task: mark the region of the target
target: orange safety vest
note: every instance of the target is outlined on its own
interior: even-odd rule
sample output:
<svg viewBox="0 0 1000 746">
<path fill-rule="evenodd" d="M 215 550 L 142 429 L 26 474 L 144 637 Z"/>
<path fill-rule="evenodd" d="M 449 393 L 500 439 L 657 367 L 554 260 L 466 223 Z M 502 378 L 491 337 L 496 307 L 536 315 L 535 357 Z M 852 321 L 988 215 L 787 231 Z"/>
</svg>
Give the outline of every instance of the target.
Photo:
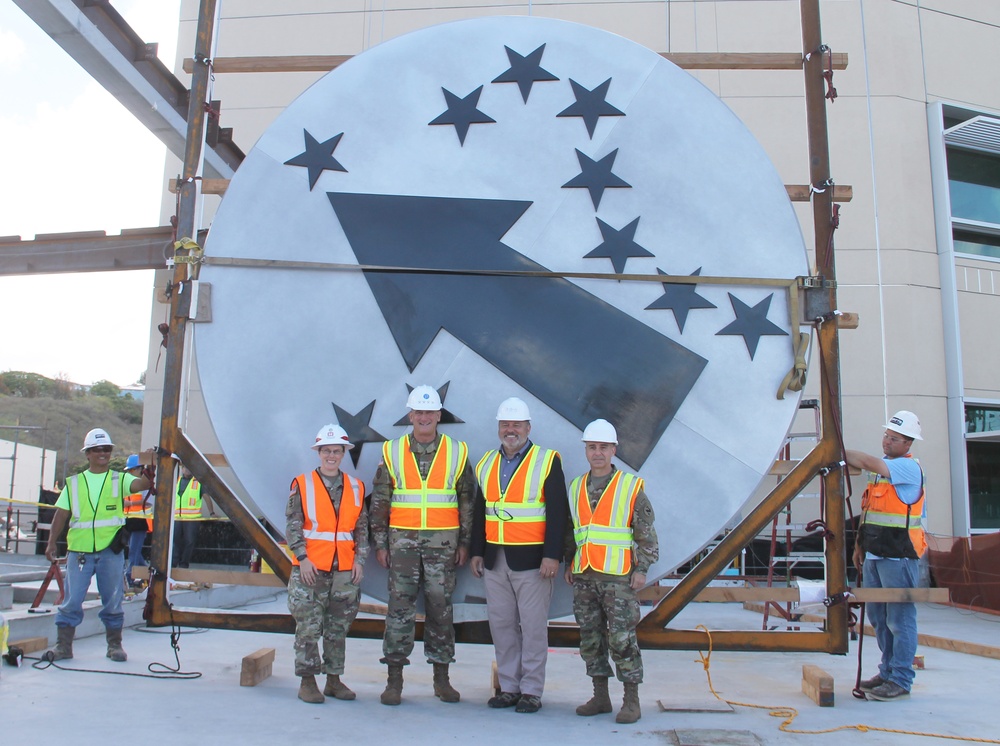
<svg viewBox="0 0 1000 746">
<path fill-rule="evenodd" d="M 862 517 L 858 540 L 864 550 L 880 557 L 919 559 L 928 548 L 923 523 L 923 513 L 925 493 L 925 479 L 921 468 L 920 498 L 914 503 L 909 505 L 900 500 L 894 487 L 889 480 L 876 473 L 869 473 L 868 484 L 862 499 Z M 904 458 L 913 458 L 909 454 Z"/>
<path fill-rule="evenodd" d="M 569 501 L 574 528 L 574 537 L 577 547 L 572 570 L 575 574 L 590 568 L 600 573 L 621 576 L 631 573 L 632 563 L 633 533 L 631 526 L 635 500 L 645 481 L 636 475 L 617 470 L 602 493 L 595 509 L 591 508 L 587 487 L 589 473 L 575 479 L 570 488 L 570 495 L 576 498 Z"/>
<path fill-rule="evenodd" d="M 426 479 L 421 478 L 417 460 L 411 450 L 409 435 L 383 444 L 383 459 L 394 485 L 390 506 L 389 524 L 391 528 L 422 530 L 450 530 L 459 528 L 459 515 L 456 483 L 467 465 L 468 445 L 442 434 Z"/>
<path fill-rule="evenodd" d="M 501 490 L 500 481 L 501 454 L 499 450 L 487 452 L 477 465 L 476 472 L 486 503 L 486 538 L 488 543 L 502 545 L 539 545 L 544 543 L 546 520 L 544 485 L 557 452 L 532 445 L 510 479 L 506 490 Z"/>
<path fill-rule="evenodd" d="M 152 530 L 153 508 L 151 504 L 146 504 L 148 492 L 134 493 L 125 497 L 124 502 L 124 511 L 126 519 L 135 518 L 145 518 L 148 532 Z"/>
<path fill-rule="evenodd" d="M 183 493 L 178 493 L 176 497 L 175 506 L 175 520 L 182 521 L 201 520 L 202 516 L 202 504 L 201 485 L 193 476 L 189 481 Z"/>
<path fill-rule="evenodd" d="M 291 486 L 296 487 L 301 498 L 304 517 L 303 530 L 306 553 L 310 561 L 320 570 L 329 571 L 334 567 L 334 559 L 339 570 L 346 571 L 353 568 L 355 556 L 354 530 L 361 511 L 365 494 L 365 486 L 361 481 L 344 473 L 342 494 L 339 513 L 334 509 L 333 502 L 318 470 L 314 470 L 310 475 L 300 475 L 294 479 Z M 299 559 L 292 557 L 292 563 L 299 566 Z"/>
</svg>

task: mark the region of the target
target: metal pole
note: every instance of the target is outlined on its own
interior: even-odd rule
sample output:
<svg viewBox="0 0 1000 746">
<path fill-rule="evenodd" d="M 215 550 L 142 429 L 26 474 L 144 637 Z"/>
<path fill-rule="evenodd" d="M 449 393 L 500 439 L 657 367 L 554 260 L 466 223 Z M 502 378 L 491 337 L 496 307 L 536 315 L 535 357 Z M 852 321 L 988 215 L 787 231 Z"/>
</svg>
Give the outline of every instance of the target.
<svg viewBox="0 0 1000 746">
<path fill-rule="evenodd" d="M 186 318 L 180 310 L 183 295 L 190 292 L 189 280 L 197 274 L 187 264 L 176 263 L 170 289 L 170 314 L 161 415 L 160 448 L 157 466 L 156 495 L 151 565 L 150 608 L 161 623 L 168 623 L 166 595 L 174 496 L 174 463 L 170 456 L 178 447 L 179 407 L 184 369 L 184 351 L 186 331 Z M 211 74 L 210 63 L 212 56 L 218 10 L 216 0 L 200 0 L 194 56 L 196 63 L 192 78 L 188 107 L 186 143 L 177 220 L 177 238 L 197 236 L 196 214 L 200 190 L 200 172 L 204 150 L 206 106 Z"/>
</svg>

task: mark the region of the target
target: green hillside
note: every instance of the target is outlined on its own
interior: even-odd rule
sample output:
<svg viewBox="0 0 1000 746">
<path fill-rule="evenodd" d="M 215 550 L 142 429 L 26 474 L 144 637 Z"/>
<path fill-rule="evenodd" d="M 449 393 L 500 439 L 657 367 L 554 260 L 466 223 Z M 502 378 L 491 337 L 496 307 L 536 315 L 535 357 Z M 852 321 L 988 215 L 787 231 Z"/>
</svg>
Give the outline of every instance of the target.
<svg viewBox="0 0 1000 746">
<path fill-rule="evenodd" d="M 95 384 L 89 393 L 73 389 L 72 384 L 21 371 L 0 372 L 0 426 L 35 426 L 45 430 L 22 430 L 17 432 L 17 440 L 21 443 L 57 451 L 56 478 L 61 484 L 64 476 L 83 470 L 88 465 L 80 450 L 85 434 L 95 426 L 109 431 L 115 446 L 112 468 L 121 469 L 127 456 L 140 450 L 142 404 L 129 396 L 121 397 L 117 386 L 106 382 Z M 0 439 L 15 441 L 15 430 L 4 427 L 0 429 Z"/>
</svg>

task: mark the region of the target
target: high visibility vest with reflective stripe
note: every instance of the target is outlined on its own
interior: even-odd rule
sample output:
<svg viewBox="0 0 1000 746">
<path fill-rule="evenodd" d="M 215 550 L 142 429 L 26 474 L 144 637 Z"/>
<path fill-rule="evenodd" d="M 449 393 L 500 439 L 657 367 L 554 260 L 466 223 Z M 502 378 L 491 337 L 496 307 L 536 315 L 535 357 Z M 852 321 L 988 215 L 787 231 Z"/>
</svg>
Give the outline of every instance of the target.
<svg viewBox="0 0 1000 746">
<path fill-rule="evenodd" d="M 363 482 L 343 473 L 343 487 L 339 514 L 335 511 L 331 497 L 319 473 L 315 470 L 308 475 L 300 475 L 291 483 L 297 487 L 302 503 L 304 517 L 303 530 L 308 558 L 319 569 L 328 571 L 333 567 L 336 556 L 338 569 L 345 571 L 353 568 L 355 553 L 354 531 L 363 503 L 365 488 Z M 299 560 L 293 556 L 292 563 L 298 566 Z"/>
<path fill-rule="evenodd" d="M 572 569 L 573 573 L 580 573 L 589 568 L 602 573 L 621 576 L 629 574 L 632 567 L 633 534 L 631 524 L 635 499 L 645 483 L 639 476 L 617 470 L 601 495 L 595 509 L 591 509 L 587 488 L 587 474 L 575 479 L 570 488 L 570 506 L 574 529 L 574 537 L 577 547 Z"/>
<path fill-rule="evenodd" d="M 127 519 L 140 518 L 146 518 L 147 528 L 150 532 L 152 528 L 153 509 L 152 500 L 147 500 L 147 492 L 133 493 L 126 496 L 124 500 L 124 512 Z"/>
<path fill-rule="evenodd" d="M 87 479 L 81 473 L 68 478 L 66 485 L 70 506 L 69 530 L 67 536 L 68 551 L 89 553 L 102 551 L 108 547 L 115 535 L 125 522 L 122 497 L 121 474 L 117 472 L 108 472 L 96 505 L 91 504 Z"/>
<path fill-rule="evenodd" d="M 862 499 L 863 513 L 859 539 L 864 550 L 880 557 L 919 559 L 927 549 L 923 515 L 925 492 L 925 478 L 921 468 L 920 498 L 910 506 L 900 500 L 894 487 L 889 480 L 876 473 L 870 473 L 867 487 Z M 904 458 L 913 458 L 908 455 Z"/>
<path fill-rule="evenodd" d="M 201 486 L 199 482 L 192 477 L 183 492 L 178 494 L 175 503 L 175 520 L 181 521 L 190 520 L 200 520 L 202 517 L 202 502 Z"/>
<path fill-rule="evenodd" d="M 538 545 L 544 543 L 545 536 L 546 514 L 544 483 L 549 474 L 554 458 L 558 455 L 556 451 L 541 448 L 533 444 L 524 457 L 512 476 L 505 491 L 501 491 L 500 480 L 501 454 L 499 450 L 487 452 L 477 465 L 476 472 L 486 503 L 486 538 L 488 543 L 503 545 Z"/>
<path fill-rule="evenodd" d="M 466 465 L 468 450 L 466 443 L 442 435 L 425 481 L 421 478 L 417 460 L 411 451 L 409 435 L 383 444 L 383 458 L 394 484 L 390 507 L 389 525 L 394 528 L 424 530 L 446 530 L 459 528 L 459 514 L 456 484 Z"/>
</svg>

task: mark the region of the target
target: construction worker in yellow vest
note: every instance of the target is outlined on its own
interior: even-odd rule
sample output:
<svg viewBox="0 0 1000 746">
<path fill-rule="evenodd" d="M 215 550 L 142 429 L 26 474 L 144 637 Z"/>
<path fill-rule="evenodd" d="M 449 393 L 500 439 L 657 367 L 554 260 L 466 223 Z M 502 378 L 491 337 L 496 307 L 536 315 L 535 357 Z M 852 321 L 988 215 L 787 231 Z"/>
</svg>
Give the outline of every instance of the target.
<svg viewBox="0 0 1000 746">
<path fill-rule="evenodd" d="M 913 412 L 904 410 L 895 413 L 884 426 L 881 458 L 854 450 L 846 450 L 846 464 L 869 471 L 868 484 L 862 499 L 862 515 L 855 545 L 853 560 L 862 577 L 863 587 L 916 588 L 919 584 L 919 560 L 927 548 L 924 526 L 924 475 L 918 462 L 909 454 L 914 440 L 923 440 L 920 421 Z M 913 660 L 918 642 L 916 605 L 911 602 L 870 603 L 866 606 L 882 656 L 878 675 L 861 682 L 860 688 L 869 700 L 892 701 L 908 697 L 914 680 Z"/>
<path fill-rule="evenodd" d="M 475 577 L 484 577 L 489 623 L 495 651 L 500 692 L 486 703 L 491 708 L 515 707 L 515 712 L 534 713 L 540 709 L 545 680 L 548 645 L 548 616 L 555 578 L 559 569 L 568 515 L 567 492 L 559 453 L 538 446 L 530 440 L 531 420 L 528 405 L 516 396 L 500 403 L 496 416 L 501 447 L 487 452 L 475 467 L 483 498 L 477 500 L 474 515 L 470 568 Z"/>
<path fill-rule="evenodd" d="M 337 424 L 328 424 L 318 432 L 312 447 L 319 455 L 319 468 L 293 479 L 286 511 L 286 538 L 293 565 L 288 584 L 288 607 L 296 623 L 295 642 L 295 673 L 301 680 L 297 698 L 310 703 L 323 703 L 328 695 L 340 700 L 355 700 L 356 694 L 339 679 L 345 668 L 345 639 L 358 612 L 365 557 L 368 552 L 368 519 L 365 504 L 365 485 L 359 480 L 343 472 L 341 463 L 347 451 L 353 448 L 346 431 Z M 315 676 L 326 673 L 326 686 L 320 691 Z M 320 638 L 323 643 L 321 657 L 319 649 Z"/>
<path fill-rule="evenodd" d="M 99 617 L 106 627 L 107 657 L 120 663 L 128 659 L 122 645 L 124 585 L 122 580 L 125 564 L 124 495 L 151 488 L 148 479 L 111 471 L 109 467 L 113 445 L 110 435 L 104 429 L 96 428 L 86 434 L 82 450 L 88 460 L 88 469 L 69 478 L 57 501 L 46 548 L 46 558 L 56 562 L 57 540 L 68 523 L 65 597 L 56 614 L 57 645 L 45 655 L 50 661 L 73 658 L 72 646 L 76 628 L 84 619 L 83 604 L 92 579 L 96 575 L 102 606 Z"/>
<path fill-rule="evenodd" d="M 442 417 L 442 402 L 436 389 L 422 384 L 411 391 L 407 401 L 412 433 L 384 444 L 383 457 L 374 477 L 371 510 L 372 539 L 378 563 L 389 571 L 389 597 L 382 660 L 388 667 L 387 686 L 380 699 L 384 705 L 398 705 L 401 701 L 402 671 L 414 646 L 416 603 L 422 589 L 425 603 L 424 654 L 434 669 L 434 695 L 445 702 L 458 702 L 461 694 L 450 684 L 449 664 L 454 661 L 455 644 L 452 597 L 456 582 L 456 569 L 468 560 L 476 486 L 466 444 L 436 432 Z"/>
<path fill-rule="evenodd" d="M 173 538 L 173 552 L 172 567 L 189 568 L 199 534 L 201 523 L 204 519 L 203 508 L 210 518 L 216 518 L 215 509 L 210 496 L 204 493 L 200 482 L 194 478 L 191 472 L 185 465 L 181 464 L 181 477 L 178 483 L 175 502 Z"/>
<path fill-rule="evenodd" d="M 635 723 L 641 716 L 638 688 L 643 678 L 643 667 L 635 629 L 641 617 L 637 593 L 645 585 L 648 569 L 658 558 L 658 543 L 652 506 L 644 491 L 644 479 L 617 469 L 612 462 L 617 450 L 617 432 L 610 422 L 599 418 L 588 425 L 582 435 L 590 472 L 574 479 L 568 491 L 573 531 L 567 532 L 565 580 L 573 586 L 574 612 L 580 631 L 580 651 L 593 684 L 594 696 L 575 710 L 579 716 L 591 716 L 612 711 L 608 683 L 612 670 L 608 660 L 609 651 L 618 677 L 624 684 L 623 706 L 615 718 L 617 723 Z"/>
</svg>

